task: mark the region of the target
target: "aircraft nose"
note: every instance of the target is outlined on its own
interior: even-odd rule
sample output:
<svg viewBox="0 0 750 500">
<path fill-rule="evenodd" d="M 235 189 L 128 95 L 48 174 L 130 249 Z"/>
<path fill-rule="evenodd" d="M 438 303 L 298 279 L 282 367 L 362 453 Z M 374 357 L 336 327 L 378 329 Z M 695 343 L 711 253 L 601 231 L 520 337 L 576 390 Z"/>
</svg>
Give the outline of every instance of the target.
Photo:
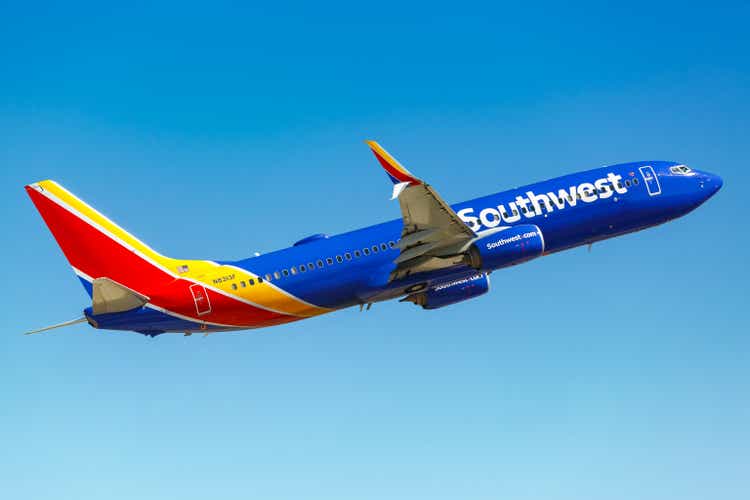
<svg viewBox="0 0 750 500">
<path fill-rule="evenodd" d="M 713 176 L 714 193 L 718 192 L 721 188 L 723 185 L 723 180 L 720 176 L 716 175 Z"/>
<path fill-rule="evenodd" d="M 701 188 L 706 190 L 709 197 L 713 195 L 720 190 L 723 185 L 723 180 L 720 176 L 713 174 L 709 173 L 705 173 L 702 177 L 700 182 Z"/>
<path fill-rule="evenodd" d="M 698 188 L 696 192 L 697 200 L 699 204 L 706 201 L 719 191 L 723 184 L 723 180 L 720 176 L 704 171 L 696 171 L 697 174 L 696 179 L 698 182 Z"/>
</svg>

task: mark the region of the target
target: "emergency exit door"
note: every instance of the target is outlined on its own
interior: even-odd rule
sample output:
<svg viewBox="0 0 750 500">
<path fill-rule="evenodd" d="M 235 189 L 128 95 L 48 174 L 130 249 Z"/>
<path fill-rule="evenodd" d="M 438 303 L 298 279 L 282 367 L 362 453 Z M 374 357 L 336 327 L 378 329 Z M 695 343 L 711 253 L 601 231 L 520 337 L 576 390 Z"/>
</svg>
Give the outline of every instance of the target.
<svg viewBox="0 0 750 500">
<path fill-rule="evenodd" d="M 639 168 L 639 169 L 650 196 L 655 196 L 661 194 L 661 189 L 659 181 L 657 176 L 655 172 L 651 166 L 643 166 Z"/>
</svg>

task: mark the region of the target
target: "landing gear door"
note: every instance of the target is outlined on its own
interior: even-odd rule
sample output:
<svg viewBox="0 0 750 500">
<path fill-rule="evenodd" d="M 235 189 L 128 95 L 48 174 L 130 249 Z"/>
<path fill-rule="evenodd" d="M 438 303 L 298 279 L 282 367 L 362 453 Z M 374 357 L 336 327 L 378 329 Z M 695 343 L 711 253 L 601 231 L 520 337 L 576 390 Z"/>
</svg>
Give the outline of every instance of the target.
<svg viewBox="0 0 750 500">
<path fill-rule="evenodd" d="M 650 166 L 643 166 L 639 168 L 639 169 L 650 196 L 655 196 L 661 194 L 661 189 L 659 181 L 652 167 Z"/>
<path fill-rule="evenodd" d="M 200 316 L 207 314 L 211 312 L 211 307 L 209 299 L 207 293 L 205 289 L 202 285 L 194 284 L 189 287 L 194 300 L 195 305 L 197 314 Z"/>
</svg>

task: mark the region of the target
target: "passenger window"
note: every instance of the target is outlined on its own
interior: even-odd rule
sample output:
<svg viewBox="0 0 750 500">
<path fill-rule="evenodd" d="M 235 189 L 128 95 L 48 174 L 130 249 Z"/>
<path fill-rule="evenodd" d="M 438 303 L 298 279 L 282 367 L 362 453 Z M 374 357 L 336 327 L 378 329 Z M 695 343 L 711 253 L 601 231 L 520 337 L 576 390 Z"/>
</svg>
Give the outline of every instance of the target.
<svg viewBox="0 0 750 500">
<path fill-rule="evenodd" d="M 351 253 L 347 253 L 349 252 L 345 253 L 345 256 L 346 260 L 351 260 L 352 258 L 352 257 Z"/>
<path fill-rule="evenodd" d="M 390 248 L 395 248 L 396 244 L 394 241 L 389 241 L 389 244 Z"/>
<path fill-rule="evenodd" d="M 369 248 L 364 248 L 363 251 L 364 255 L 366 256 L 370 255 L 370 252 Z"/>
<path fill-rule="evenodd" d="M 359 250 L 355 250 L 354 252 L 354 256 L 357 258 L 359 258 L 361 256 L 361 252 Z"/>
<path fill-rule="evenodd" d="M 634 185 L 638 185 L 639 183 L 638 179 L 636 178 L 635 177 L 632 181 Z"/>
<path fill-rule="evenodd" d="M 523 208 L 522 206 L 522 211 L 525 215 L 526 214 L 528 213 L 528 209 L 525 206 Z"/>
<path fill-rule="evenodd" d="M 388 247 L 387 246 L 385 243 L 382 243 L 380 246 L 381 250 L 386 251 Z"/>
<path fill-rule="evenodd" d="M 245 288 L 246 286 L 246 285 L 245 281 L 240 281 L 240 286 L 241 288 Z"/>
<path fill-rule="evenodd" d="M 287 269 L 283 269 L 282 272 L 282 273 L 284 277 L 288 277 L 289 275 L 289 271 Z"/>
<path fill-rule="evenodd" d="M 255 283 L 256 282 L 252 279 L 249 279 L 248 282 L 250 286 L 253 286 Z"/>
<path fill-rule="evenodd" d="M 274 274 L 274 278 L 276 279 L 280 279 L 281 276 L 279 272 L 277 271 L 275 271 Z"/>
<path fill-rule="evenodd" d="M 308 263 L 307 266 L 310 271 L 313 271 L 315 267 L 313 263 Z"/>
<path fill-rule="evenodd" d="M 322 260 L 318 260 L 317 263 L 318 268 L 323 268 L 324 266 L 324 264 Z"/>
<path fill-rule="evenodd" d="M 297 270 L 296 267 L 292 267 L 291 266 L 290 271 L 292 275 L 296 275 L 297 274 Z"/>
<path fill-rule="evenodd" d="M 376 245 L 374 245 L 371 247 L 373 252 L 376 253 L 379 251 L 378 246 Z"/>
<path fill-rule="evenodd" d="M 630 180 L 626 180 L 625 184 L 628 189 L 631 185 L 631 184 Z"/>
<path fill-rule="evenodd" d="M 270 282 L 272 279 L 272 278 L 270 274 L 266 274 L 265 276 L 266 280 Z"/>
<path fill-rule="evenodd" d="M 264 283 L 263 282 L 263 278 L 260 276 L 257 277 L 258 284 Z"/>
<path fill-rule="evenodd" d="M 232 283 L 231 286 L 233 290 L 237 290 L 237 288 L 238 288 L 236 283 Z"/>
<path fill-rule="evenodd" d="M 339 263 L 342 263 L 343 261 L 343 259 L 341 255 L 337 255 L 336 257 L 336 261 Z"/>
<path fill-rule="evenodd" d="M 306 273 L 307 269 L 305 265 L 300 265 L 299 267 L 299 271 L 304 273 L 305 271 Z"/>
<path fill-rule="evenodd" d="M 326 258 L 326 263 L 329 265 L 333 265 L 333 259 L 329 257 L 330 258 Z"/>
</svg>

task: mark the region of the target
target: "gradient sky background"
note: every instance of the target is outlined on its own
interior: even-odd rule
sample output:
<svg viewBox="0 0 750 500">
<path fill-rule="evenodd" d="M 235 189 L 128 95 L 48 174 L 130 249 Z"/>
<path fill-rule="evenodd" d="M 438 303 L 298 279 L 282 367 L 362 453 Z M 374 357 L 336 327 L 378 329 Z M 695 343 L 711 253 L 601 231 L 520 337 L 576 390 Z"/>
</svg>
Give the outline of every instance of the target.
<svg viewBox="0 0 750 500">
<path fill-rule="evenodd" d="M 750 400 L 747 221 L 750 12 L 747 2 L 694 7 L 690 3 L 556 6 L 394 3 L 244 7 L 216 1 L 205 5 L 132 3 L 119 10 L 99 3 L 0 5 L 0 165 L 5 302 L 0 342 L 0 497 L 25 499 L 240 498 L 285 499 L 746 499 L 750 486 Z M 362 140 L 376 138 L 416 174 L 426 178 L 451 202 L 605 164 L 644 159 L 675 160 L 722 175 L 724 190 L 695 213 L 661 227 L 545 258 L 494 275 L 491 295 L 430 313 L 405 303 L 376 304 L 367 314 L 351 309 L 289 326 L 212 337 L 167 335 L 151 339 L 136 334 L 96 331 L 84 325 L 26 338 L 21 331 L 74 318 L 86 304 L 86 295 L 21 187 L 30 182 L 52 177 L 161 252 L 180 257 L 230 259 L 283 247 L 312 232 L 336 233 L 399 216 L 398 205 L 388 200 L 392 188 Z"/>
</svg>

